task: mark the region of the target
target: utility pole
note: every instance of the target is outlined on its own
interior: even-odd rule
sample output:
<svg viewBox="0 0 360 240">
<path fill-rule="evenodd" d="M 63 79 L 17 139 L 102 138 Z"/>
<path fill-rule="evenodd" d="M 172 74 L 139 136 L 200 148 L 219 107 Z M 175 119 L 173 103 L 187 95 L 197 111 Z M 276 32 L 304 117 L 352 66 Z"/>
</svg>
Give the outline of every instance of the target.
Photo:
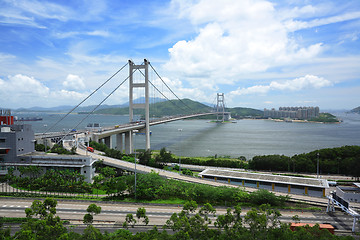
<svg viewBox="0 0 360 240">
<path fill-rule="evenodd" d="M 317 152 L 317 178 L 319 178 L 319 152 Z"/>
</svg>

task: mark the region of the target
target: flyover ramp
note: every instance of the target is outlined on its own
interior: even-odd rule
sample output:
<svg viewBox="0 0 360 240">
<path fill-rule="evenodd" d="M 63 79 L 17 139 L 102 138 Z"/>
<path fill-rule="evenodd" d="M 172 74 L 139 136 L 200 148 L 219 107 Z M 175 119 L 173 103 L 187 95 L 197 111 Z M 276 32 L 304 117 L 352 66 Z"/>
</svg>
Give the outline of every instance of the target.
<svg viewBox="0 0 360 240">
<path fill-rule="evenodd" d="M 239 186 L 234 185 L 223 182 L 218 182 L 180 174 L 173 172 L 151 167 L 140 164 L 136 164 L 136 172 L 144 174 L 154 172 L 165 178 L 200 184 L 204 184 L 217 187 L 220 186 L 233 187 L 238 188 Z M 86 155 L 90 156 L 94 159 L 103 160 L 106 165 L 122 169 L 133 172 L 135 171 L 135 164 L 133 163 L 100 155 L 102 152 L 94 150 L 94 153 L 88 151 L 78 146 L 76 153 L 82 155 Z M 301 195 L 289 194 L 280 192 L 276 192 L 270 191 L 279 196 L 289 196 L 291 200 L 295 201 L 299 201 L 314 205 L 326 207 L 328 203 L 328 199 L 324 197 L 324 198 Z M 248 192 L 253 192 L 258 190 L 257 188 L 245 187 L 239 187 Z M 70 149 L 72 146 L 70 145 L 71 141 L 65 141 L 64 146 L 65 147 Z M 360 209 L 360 203 L 354 204 L 352 202 L 352 207 L 356 209 Z"/>
</svg>

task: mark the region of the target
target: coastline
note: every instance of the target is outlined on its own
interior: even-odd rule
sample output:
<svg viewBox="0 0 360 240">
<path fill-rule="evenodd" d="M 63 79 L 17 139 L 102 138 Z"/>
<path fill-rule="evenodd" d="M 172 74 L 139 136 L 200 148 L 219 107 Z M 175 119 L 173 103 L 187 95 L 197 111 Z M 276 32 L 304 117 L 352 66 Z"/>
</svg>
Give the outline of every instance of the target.
<svg viewBox="0 0 360 240">
<path fill-rule="evenodd" d="M 339 124 L 342 122 L 340 121 L 334 122 L 330 122 L 314 121 L 305 120 L 293 119 L 266 119 L 264 120 L 268 120 L 276 122 L 280 122 L 297 123 L 311 123 L 328 124 Z"/>
</svg>

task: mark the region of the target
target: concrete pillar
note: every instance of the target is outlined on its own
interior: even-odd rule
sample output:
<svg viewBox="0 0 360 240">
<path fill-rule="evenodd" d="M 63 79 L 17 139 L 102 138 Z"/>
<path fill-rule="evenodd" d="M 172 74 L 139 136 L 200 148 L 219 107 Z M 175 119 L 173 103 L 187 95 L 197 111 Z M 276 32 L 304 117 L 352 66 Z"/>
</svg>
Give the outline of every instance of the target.
<svg viewBox="0 0 360 240">
<path fill-rule="evenodd" d="M 144 60 L 144 65 L 135 65 L 130 59 L 129 62 L 129 122 L 133 122 L 134 121 L 133 117 L 135 108 L 145 109 L 145 129 L 146 147 L 145 145 L 146 150 L 150 150 L 150 127 L 149 122 L 150 124 L 149 115 L 149 90 L 148 67 L 150 63 L 145 58 Z M 139 88 L 144 90 L 145 94 L 145 103 L 143 104 L 139 104 L 133 103 L 133 93 L 134 89 L 139 89 Z M 143 82 L 136 82 L 134 83 L 133 75 L 134 71 L 139 69 L 145 69 L 144 80 Z"/>
<path fill-rule="evenodd" d="M 98 136 L 94 134 L 91 136 L 92 141 L 99 143 L 100 143 L 100 140 Z"/>
<path fill-rule="evenodd" d="M 112 140 L 111 136 L 106 137 L 104 138 L 104 142 L 107 147 L 111 148 L 112 144 Z"/>
<path fill-rule="evenodd" d="M 117 150 L 122 152 L 123 150 L 123 134 L 121 133 L 117 134 L 116 135 L 116 148 Z"/>
<path fill-rule="evenodd" d="M 132 141 L 132 131 L 128 131 L 130 132 L 125 132 L 125 153 L 127 154 L 131 154 L 133 152 Z"/>
</svg>

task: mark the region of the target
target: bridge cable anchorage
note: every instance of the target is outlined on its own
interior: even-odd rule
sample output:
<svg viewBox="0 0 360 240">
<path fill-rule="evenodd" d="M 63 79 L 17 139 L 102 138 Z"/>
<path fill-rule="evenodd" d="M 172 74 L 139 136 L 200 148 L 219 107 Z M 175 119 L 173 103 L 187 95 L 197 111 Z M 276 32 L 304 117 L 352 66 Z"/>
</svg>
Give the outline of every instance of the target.
<svg viewBox="0 0 360 240">
<path fill-rule="evenodd" d="M 172 90 L 165 82 L 157 72 L 151 64 L 150 62 L 150 65 L 153 70 L 159 78 L 164 84 L 171 92 L 172 94 L 173 92 L 174 96 L 188 108 L 193 112 L 195 111 L 191 108 L 180 99 Z"/>
<path fill-rule="evenodd" d="M 77 129 L 78 126 L 90 115 L 103 103 L 117 90 L 130 78 L 130 75 L 124 79 L 113 91 L 109 94 L 90 112 L 72 129 Z M 57 140 L 57 144 L 62 141 L 65 137 L 69 135 L 70 132 L 71 134 L 71 130 L 69 131 L 68 131 L 66 135 L 64 135 L 58 142 Z M 138 70 L 140 69 L 136 69 L 134 72 Z"/>
<path fill-rule="evenodd" d="M 173 104 L 174 106 L 179 108 L 185 112 L 187 111 L 185 110 L 179 106 L 175 104 L 172 100 L 165 96 L 153 83 L 149 80 L 149 82 L 154 88 L 155 89 L 165 98 Z M 140 71 L 141 75 L 142 73 L 145 78 L 145 75 Z M 181 101 L 180 98 L 179 100 Z"/>
<path fill-rule="evenodd" d="M 65 118 L 77 108 L 88 99 L 101 88 L 107 83 L 120 72 L 129 64 L 127 63 L 122 67 L 110 77 L 102 84 L 89 95 L 77 105 L 72 109 L 64 116 L 49 128 L 45 130 L 44 134 L 48 132 L 52 129 L 60 122 Z"/>
</svg>

